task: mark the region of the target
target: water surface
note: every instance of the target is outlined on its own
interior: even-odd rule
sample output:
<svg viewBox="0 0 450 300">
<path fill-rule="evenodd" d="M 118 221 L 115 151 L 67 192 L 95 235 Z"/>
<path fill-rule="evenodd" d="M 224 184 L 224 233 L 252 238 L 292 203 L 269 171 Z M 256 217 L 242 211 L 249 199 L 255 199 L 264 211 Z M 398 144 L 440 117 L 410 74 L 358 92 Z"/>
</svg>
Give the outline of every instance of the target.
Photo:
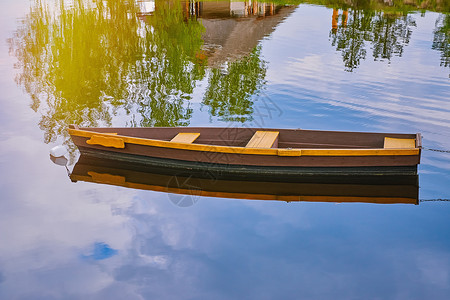
<svg viewBox="0 0 450 300">
<path fill-rule="evenodd" d="M 417 204 L 393 204 L 260 201 L 191 195 L 191 205 L 181 205 L 177 194 L 85 182 L 71 183 L 65 168 L 51 163 L 48 152 L 54 145 L 66 145 L 71 171 L 79 156 L 67 133 L 67 126 L 74 123 L 85 126 L 234 126 L 412 133 L 422 132 L 425 149 L 450 150 L 450 95 L 449 8 L 445 1 L 428 1 L 429 5 L 408 5 L 400 1 L 359 1 L 351 5 L 334 1 L 227 2 L 131 1 L 7 1 L 0 3 L 0 85 L 2 89 L 0 116 L 0 187 L 0 299 L 344 299 L 447 299 L 450 292 L 450 241 L 448 237 L 450 206 L 444 201 L 424 201 Z M 449 199 L 450 153 L 423 150 L 419 174 L 419 199 Z"/>
</svg>

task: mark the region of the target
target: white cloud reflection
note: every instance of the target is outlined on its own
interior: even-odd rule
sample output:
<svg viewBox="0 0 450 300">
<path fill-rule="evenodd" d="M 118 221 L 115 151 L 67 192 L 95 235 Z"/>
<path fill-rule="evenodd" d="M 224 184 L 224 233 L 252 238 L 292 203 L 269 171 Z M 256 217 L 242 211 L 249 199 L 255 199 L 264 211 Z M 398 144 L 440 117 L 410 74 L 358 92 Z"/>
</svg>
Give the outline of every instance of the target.
<svg viewBox="0 0 450 300">
<path fill-rule="evenodd" d="M 111 186 L 79 182 L 70 184 L 63 168 L 55 166 L 47 158 L 48 146 L 28 138 L 10 138 L 4 142 L 0 156 L 1 166 L 12 171 L 0 173 L 3 195 L 0 204 L 0 266 L 2 281 L 0 285 L 0 298 L 65 299 L 269 299 L 274 295 L 287 299 L 299 299 L 350 298 L 359 295 L 376 296 L 384 299 L 419 299 L 433 287 L 434 299 L 441 299 L 449 290 L 447 269 L 450 255 L 424 231 L 417 233 L 414 239 L 430 246 L 409 245 L 407 232 L 414 231 L 416 208 L 405 209 L 400 206 L 342 205 L 311 203 L 291 203 L 201 198 L 197 204 L 188 208 L 180 208 L 171 203 L 167 194 L 157 192 L 139 191 Z M 81 257 L 99 241 L 118 251 L 116 255 L 100 260 L 86 260 Z M 403 231 L 400 226 L 410 226 L 409 230 Z"/>
<path fill-rule="evenodd" d="M 4 280 L 0 294 L 6 299 L 24 296 L 35 288 L 44 295 L 51 292 L 45 292 L 50 287 L 57 299 L 63 294 L 82 290 L 88 294 L 102 289 L 113 281 L 97 266 L 81 261 L 80 255 L 96 242 L 105 242 L 113 248 L 124 249 L 129 246 L 131 237 L 129 230 L 124 225 L 127 219 L 124 215 L 112 214 L 113 209 L 130 205 L 131 197 L 136 192 L 115 188 L 111 194 L 111 188 L 86 184 L 72 184 L 65 173 L 65 169 L 52 164 L 48 157 L 48 146 L 30 138 L 20 137 L 13 137 L 3 141 L 0 155 L 0 162 L 2 169 L 0 176 L 2 191 L 0 206 L 1 210 L 0 227 L 0 267 L 4 276 Z M 101 203 L 92 199 L 102 199 Z M 27 289 L 19 288 L 26 285 Z"/>
</svg>

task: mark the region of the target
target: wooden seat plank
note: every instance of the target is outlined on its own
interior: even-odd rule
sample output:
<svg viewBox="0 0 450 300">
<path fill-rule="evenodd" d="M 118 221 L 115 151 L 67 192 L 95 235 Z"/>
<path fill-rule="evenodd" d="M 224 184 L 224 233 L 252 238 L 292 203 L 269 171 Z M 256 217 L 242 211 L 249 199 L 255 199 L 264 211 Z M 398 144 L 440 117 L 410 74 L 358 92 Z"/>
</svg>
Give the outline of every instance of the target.
<svg viewBox="0 0 450 300">
<path fill-rule="evenodd" d="M 279 132 L 273 131 L 256 131 L 246 146 L 248 148 L 277 148 L 278 146 L 278 138 Z"/>
<path fill-rule="evenodd" d="M 193 143 L 200 135 L 200 133 L 179 133 L 173 138 L 172 138 L 171 142 L 182 143 Z"/>
<path fill-rule="evenodd" d="M 384 142 L 384 148 L 389 149 L 406 149 L 415 148 L 415 139 L 405 139 L 393 138 L 385 137 Z"/>
</svg>

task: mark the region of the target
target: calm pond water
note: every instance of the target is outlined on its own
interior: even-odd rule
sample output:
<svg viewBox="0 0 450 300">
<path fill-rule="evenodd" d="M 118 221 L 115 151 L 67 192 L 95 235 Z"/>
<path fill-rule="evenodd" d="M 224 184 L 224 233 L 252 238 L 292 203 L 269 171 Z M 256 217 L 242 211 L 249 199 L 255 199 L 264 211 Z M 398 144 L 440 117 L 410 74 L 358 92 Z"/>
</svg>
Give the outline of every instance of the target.
<svg viewBox="0 0 450 300">
<path fill-rule="evenodd" d="M 67 125 L 104 126 L 234 126 L 413 133 L 422 132 L 424 148 L 450 151 L 450 5 L 447 0 L 419 1 L 352 1 L 326 0 L 262 2 L 106 1 L 45 1 L 3 0 L 0 5 L 0 171 L 0 299 L 450 299 L 450 202 L 426 200 L 450 198 L 450 153 L 424 150 L 419 171 L 419 205 L 399 204 L 258 201 L 166 193 L 81 181 L 72 184 L 65 168 L 49 161 L 49 150 L 58 144 L 67 146 L 70 172 L 80 156 L 67 135 Z"/>
</svg>

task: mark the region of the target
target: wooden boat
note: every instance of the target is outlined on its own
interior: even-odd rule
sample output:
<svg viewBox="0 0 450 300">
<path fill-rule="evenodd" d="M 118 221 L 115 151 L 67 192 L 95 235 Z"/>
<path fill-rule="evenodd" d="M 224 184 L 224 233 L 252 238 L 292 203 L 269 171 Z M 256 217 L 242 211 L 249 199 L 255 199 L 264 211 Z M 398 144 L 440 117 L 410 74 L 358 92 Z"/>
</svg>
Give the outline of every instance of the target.
<svg viewBox="0 0 450 300">
<path fill-rule="evenodd" d="M 385 204 L 418 204 L 418 176 L 393 176 L 385 181 L 385 177 L 375 176 L 365 176 L 367 182 L 362 182 L 355 175 L 354 180 L 341 183 L 340 176 L 328 177 L 328 181 L 318 180 L 322 177 L 308 178 L 308 181 L 292 182 L 248 181 L 236 180 L 226 180 L 206 179 L 182 176 L 175 173 L 169 175 L 156 173 L 155 170 L 145 165 L 107 159 L 100 160 L 94 157 L 88 156 L 82 154 L 74 167 L 70 177 L 73 182 L 80 181 L 119 186 L 128 188 L 161 192 L 183 195 L 187 202 L 196 196 L 256 200 L 271 200 L 293 202 L 301 201 L 312 202 L 364 203 Z"/>
<path fill-rule="evenodd" d="M 346 132 L 321 131 L 293 129 L 225 128 L 179 127 L 167 128 L 81 128 L 75 125 L 71 125 L 69 132 L 75 144 L 81 152 L 99 157 L 146 164 L 172 171 L 177 170 L 184 171 L 187 176 L 211 177 L 226 179 L 259 179 L 281 181 L 291 180 L 295 181 L 306 176 L 318 175 L 325 176 L 344 175 L 348 176 L 367 175 L 416 175 L 421 153 L 421 134 L 415 134 Z"/>
</svg>

